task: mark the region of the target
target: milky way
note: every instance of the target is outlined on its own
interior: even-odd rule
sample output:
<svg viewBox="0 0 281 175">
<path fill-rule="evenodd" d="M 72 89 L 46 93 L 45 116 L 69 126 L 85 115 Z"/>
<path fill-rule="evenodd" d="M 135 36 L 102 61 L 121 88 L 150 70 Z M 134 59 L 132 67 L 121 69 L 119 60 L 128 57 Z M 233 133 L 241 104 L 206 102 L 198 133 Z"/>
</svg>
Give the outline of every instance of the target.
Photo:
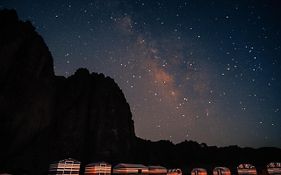
<svg viewBox="0 0 281 175">
<path fill-rule="evenodd" d="M 92 72 L 98 72 L 114 78 L 123 91 L 130 105 L 135 125 L 136 135 L 144 139 L 157 140 L 170 140 L 176 143 L 186 140 L 192 140 L 218 146 L 235 145 L 256 147 L 267 146 L 276 146 L 281 147 L 281 80 L 281 65 L 280 61 L 281 53 L 281 33 L 280 12 L 281 5 L 278 0 L 264 1 L 247 0 L 243 1 L 204 1 L 198 0 L 180 1 L 172 0 L 168 1 L 148 0 L 127 1 L 91 0 L 77 1 L 73 0 L 61 1 L 4 0 L 0 2 L 0 8 L 15 8 L 22 20 L 30 20 L 45 40 L 54 58 L 55 71 L 57 75 L 70 76 L 78 67 L 86 67 Z"/>
</svg>

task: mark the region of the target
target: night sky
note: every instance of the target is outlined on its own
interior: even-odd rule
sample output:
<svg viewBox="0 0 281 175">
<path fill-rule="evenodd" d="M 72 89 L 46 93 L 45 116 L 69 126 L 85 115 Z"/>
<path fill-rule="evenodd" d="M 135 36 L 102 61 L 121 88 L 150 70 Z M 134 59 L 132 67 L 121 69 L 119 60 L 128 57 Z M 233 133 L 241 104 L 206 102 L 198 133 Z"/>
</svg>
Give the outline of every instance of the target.
<svg viewBox="0 0 281 175">
<path fill-rule="evenodd" d="M 88 68 L 92 72 L 102 73 L 113 78 L 123 90 L 132 111 L 136 135 L 142 138 L 154 141 L 164 139 L 178 143 L 185 140 L 192 140 L 210 145 L 224 146 L 233 145 L 256 147 L 273 146 L 281 147 L 281 17 L 281 2 L 277 0 L 266 0 L 262 1 L 252 0 L 209 0 L 165 0 L 139 0 L 135 1 L 111 0 L 58 0 L 54 1 L 40 0 L 1 0 L 0 8 L 16 9 L 21 20 L 31 20 L 40 35 L 42 35 L 54 58 L 54 67 L 56 75 L 70 76 L 80 67 Z"/>
</svg>

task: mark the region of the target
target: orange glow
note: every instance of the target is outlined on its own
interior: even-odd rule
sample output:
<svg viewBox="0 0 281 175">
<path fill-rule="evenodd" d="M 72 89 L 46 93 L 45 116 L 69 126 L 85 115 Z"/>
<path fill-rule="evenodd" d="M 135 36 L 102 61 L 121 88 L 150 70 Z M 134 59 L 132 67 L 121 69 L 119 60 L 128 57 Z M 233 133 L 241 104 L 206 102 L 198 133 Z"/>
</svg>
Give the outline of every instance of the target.
<svg viewBox="0 0 281 175">
<path fill-rule="evenodd" d="M 145 166 L 140 164 L 121 164 L 123 163 L 116 165 L 113 169 L 113 173 L 116 174 L 148 174 L 149 172 L 148 167 Z"/>
<path fill-rule="evenodd" d="M 110 175 L 111 173 L 111 165 L 104 162 L 100 162 L 102 163 L 94 163 L 86 165 L 85 170 L 85 175 Z"/>
<path fill-rule="evenodd" d="M 157 175 L 155 174 L 160 175 L 167 175 L 167 169 L 165 167 L 159 166 L 150 166 L 148 167 L 149 171 L 149 174 Z"/>
<path fill-rule="evenodd" d="M 257 173 L 256 169 L 253 165 L 249 164 L 241 164 L 237 167 L 238 173 L 240 175 L 256 175 Z"/>
<path fill-rule="evenodd" d="M 156 69 L 155 72 L 155 80 L 164 84 L 165 85 L 173 82 L 173 77 L 163 70 L 161 69 Z"/>
<path fill-rule="evenodd" d="M 213 174 L 214 175 L 231 175 L 231 174 L 230 170 L 226 167 L 216 167 L 215 169 L 214 167 Z"/>
<path fill-rule="evenodd" d="M 201 168 L 195 168 L 191 171 L 191 175 L 207 175 L 207 171 L 205 169 Z"/>
<path fill-rule="evenodd" d="M 273 175 L 280 175 L 281 173 L 281 162 L 271 162 L 271 163 L 267 165 L 267 168 L 268 174 Z"/>
<path fill-rule="evenodd" d="M 167 175 L 182 175 L 182 173 L 181 169 L 169 169 Z"/>
</svg>

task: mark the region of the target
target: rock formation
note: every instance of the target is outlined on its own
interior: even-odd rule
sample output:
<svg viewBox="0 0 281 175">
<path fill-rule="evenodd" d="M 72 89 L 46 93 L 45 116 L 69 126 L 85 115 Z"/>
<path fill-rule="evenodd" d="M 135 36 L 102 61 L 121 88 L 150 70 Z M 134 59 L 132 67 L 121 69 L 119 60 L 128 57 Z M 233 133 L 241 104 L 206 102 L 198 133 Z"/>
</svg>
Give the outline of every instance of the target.
<svg viewBox="0 0 281 175">
<path fill-rule="evenodd" d="M 132 146 L 135 137 L 132 117 L 129 106 L 122 92 L 114 80 L 101 74 L 94 73 L 90 74 L 87 69 L 78 69 L 75 74 L 67 78 L 55 76 L 53 68 L 53 59 L 46 45 L 43 40 L 35 31 L 30 22 L 23 22 L 19 20 L 15 11 L 11 10 L 2 10 L 0 14 L 0 114 L 0 128 L 2 149 L 0 151 L 0 169 L 3 171 L 13 171 L 26 172 L 32 174 L 45 174 L 51 161 L 63 159 L 70 156 L 77 159 L 81 160 L 85 163 L 99 159 L 115 161 L 128 160 Z"/>
</svg>

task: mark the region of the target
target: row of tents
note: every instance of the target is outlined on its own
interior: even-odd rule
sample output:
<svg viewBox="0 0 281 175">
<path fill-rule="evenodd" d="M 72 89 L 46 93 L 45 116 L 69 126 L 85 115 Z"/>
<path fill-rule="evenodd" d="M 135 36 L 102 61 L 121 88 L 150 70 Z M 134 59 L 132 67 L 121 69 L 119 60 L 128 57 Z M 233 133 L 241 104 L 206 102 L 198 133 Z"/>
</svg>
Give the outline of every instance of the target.
<svg viewBox="0 0 281 175">
<path fill-rule="evenodd" d="M 96 163 L 92 163 L 85 166 L 84 175 L 112 175 L 110 174 L 118 175 L 182 175 L 181 169 L 167 169 L 162 166 L 145 166 L 141 164 L 132 164 L 120 163 L 113 167 L 111 164 L 104 162 L 100 162 Z M 52 163 L 49 168 L 49 175 L 61 175 L 66 174 L 79 175 L 81 162 L 74 159 L 69 158 Z M 257 175 L 257 171 L 254 165 L 248 164 L 241 164 L 237 167 L 238 175 Z M 281 163 L 274 162 L 267 165 L 267 171 L 269 175 L 281 175 Z M 226 167 L 217 167 L 213 169 L 213 175 L 231 175 L 230 169 Z M 207 170 L 203 168 L 195 168 L 191 171 L 191 175 L 207 175 Z"/>
<path fill-rule="evenodd" d="M 99 162 L 97 163 L 92 163 L 85 166 L 85 169 L 84 174 L 87 175 L 109 175 L 113 174 L 124 175 L 136 174 L 141 175 L 143 174 L 148 175 L 168 175 L 166 174 L 173 175 L 182 175 L 182 173 L 180 169 L 169 169 L 169 170 L 164 167 L 160 166 L 145 166 L 141 164 L 132 164 L 120 163 L 113 167 L 112 166 L 111 164 L 104 162 Z M 78 175 L 79 175 L 81 163 L 78 161 L 74 159 L 69 158 L 52 163 L 49 168 L 49 175 L 67 174 Z"/>
</svg>

